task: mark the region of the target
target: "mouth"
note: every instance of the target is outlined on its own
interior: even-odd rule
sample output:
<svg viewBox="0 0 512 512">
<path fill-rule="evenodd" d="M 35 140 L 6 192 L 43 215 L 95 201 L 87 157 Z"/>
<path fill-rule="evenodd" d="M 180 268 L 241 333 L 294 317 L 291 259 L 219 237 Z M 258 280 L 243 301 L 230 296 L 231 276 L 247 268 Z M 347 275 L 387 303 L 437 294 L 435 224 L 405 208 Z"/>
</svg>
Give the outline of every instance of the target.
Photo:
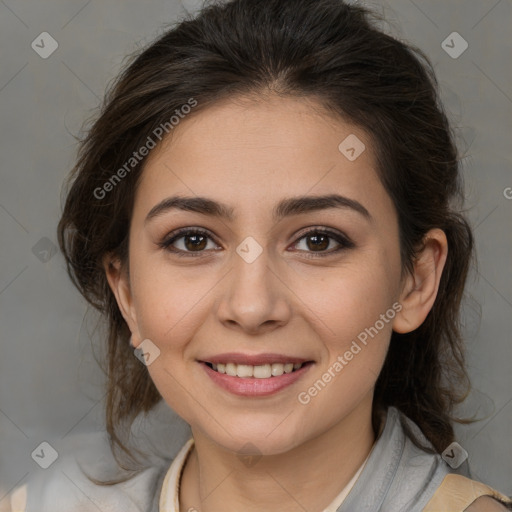
<svg viewBox="0 0 512 512">
<path fill-rule="evenodd" d="M 307 361 L 299 363 L 268 363 L 260 365 L 254 365 L 230 363 L 222 363 L 202 362 L 207 366 L 214 371 L 220 374 L 224 374 L 233 377 L 245 378 L 264 379 L 275 377 L 279 377 L 285 374 L 290 374 L 295 372 L 308 365 L 312 364 L 314 361 Z"/>
<path fill-rule="evenodd" d="M 294 362 L 266 362 L 262 364 L 253 365 L 230 362 L 220 362 L 220 358 L 216 358 L 216 362 L 210 361 L 198 361 L 211 381 L 219 387 L 233 395 L 249 398 L 267 397 L 278 393 L 286 388 L 290 387 L 304 377 L 315 363 L 314 361 L 298 360 Z M 261 363 L 261 357 L 259 357 L 257 362 Z M 248 359 L 244 357 L 244 363 Z"/>
</svg>

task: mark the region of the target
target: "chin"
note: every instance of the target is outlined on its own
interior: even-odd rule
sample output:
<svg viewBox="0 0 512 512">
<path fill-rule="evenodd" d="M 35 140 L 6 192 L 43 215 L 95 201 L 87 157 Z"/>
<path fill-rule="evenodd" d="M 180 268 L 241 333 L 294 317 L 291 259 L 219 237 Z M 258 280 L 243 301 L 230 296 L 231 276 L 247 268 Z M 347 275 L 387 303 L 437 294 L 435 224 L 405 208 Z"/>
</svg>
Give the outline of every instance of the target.
<svg viewBox="0 0 512 512">
<path fill-rule="evenodd" d="M 206 432 L 206 435 L 211 438 L 214 442 L 226 449 L 240 454 L 255 455 L 277 455 L 288 451 L 294 448 L 301 443 L 300 438 L 294 430 L 289 428 L 291 425 L 284 426 L 287 420 L 280 424 L 283 419 L 282 417 L 273 422 L 262 421 L 257 424 L 253 423 L 249 424 L 246 419 L 240 422 L 232 421 L 229 422 L 229 427 L 225 430 L 220 427 L 214 432 Z"/>
</svg>

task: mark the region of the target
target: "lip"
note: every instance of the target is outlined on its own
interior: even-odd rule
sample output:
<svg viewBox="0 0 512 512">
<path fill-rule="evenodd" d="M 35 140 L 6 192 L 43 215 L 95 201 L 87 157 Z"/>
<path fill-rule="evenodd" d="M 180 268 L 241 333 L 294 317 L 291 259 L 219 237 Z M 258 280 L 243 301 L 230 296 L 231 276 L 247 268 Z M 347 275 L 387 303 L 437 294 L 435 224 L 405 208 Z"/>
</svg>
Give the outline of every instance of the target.
<svg viewBox="0 0 512 512">
<path fill-rule="evenodd" d="M 299 369 L 287 374 L 261 379 L 252 377 L 242 378 L 219 373 L 211 368 L 204 362 L 199 362 L 213 382 L 222 388 L 238 396 L 253 397 L 258 397 L 267 396 L 275 394 L 299 380 L 314 365 L 313 361 L 299 360 L 294 359 L 298 362 L 308 362 Z M 292 362 L 289 358 L 286 362 Z M 273 359 L 272 362 L 279 362 Z M 228 362 L 234 362 L 229 359 Z"/>
<path fill-rule="evenodd" d="M 208 362 L 213 364 L 226 363 L 242 364 L 256 366 L 266 364 L 279 363 L 283 364 L 290 363 L 304 363 L 312 360 L 310 360 L 281 354 L 267 353 L 252 355 L 237 353 L 225 353 L 223 354 L 213 355 L 200 360 L 198 361 L 202 363 Z"/>
</svg>

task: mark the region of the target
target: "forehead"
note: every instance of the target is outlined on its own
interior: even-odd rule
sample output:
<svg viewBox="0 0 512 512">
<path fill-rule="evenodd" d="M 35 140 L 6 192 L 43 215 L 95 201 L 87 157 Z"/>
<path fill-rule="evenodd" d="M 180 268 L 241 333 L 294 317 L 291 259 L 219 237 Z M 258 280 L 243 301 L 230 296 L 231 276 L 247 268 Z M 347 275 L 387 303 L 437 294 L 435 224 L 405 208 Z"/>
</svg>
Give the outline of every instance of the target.
<svg viewBox="0 0 512 512">
<path fill-rule="evenodd" d="M 367 203 L 382 200 L 383 189 L 376 171 L 373 145 L 368 135 L 362 129 L 340 119 L 327 115 L 319 103 L 309 99 L 270 97 L 263 100 L 236 99 L 220 102 L 181 120 L 159 146 L 152 150 L 146 161 L 136 196 L 136 209 L 147 213 L 155 204 L 171 193 L 202 196 L 233 204 L 235 213 L 245 207 L 253 211 L 258 207 L 267 209 L 282 197 L 339 193 Z"/>
</svg>

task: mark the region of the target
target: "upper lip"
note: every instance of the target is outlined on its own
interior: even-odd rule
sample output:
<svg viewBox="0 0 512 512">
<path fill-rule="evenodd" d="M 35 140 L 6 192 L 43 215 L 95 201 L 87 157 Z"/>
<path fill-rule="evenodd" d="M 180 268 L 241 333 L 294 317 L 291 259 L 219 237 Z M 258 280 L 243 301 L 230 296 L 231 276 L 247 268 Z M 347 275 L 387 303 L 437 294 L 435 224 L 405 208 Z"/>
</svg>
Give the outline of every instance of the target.
<svg viewBox="0 0 512 512">
<path fill-rule="evenodd" d="M 304 363 L 310 361 L 308 359 L 280 354 L 266 353 L 254 355 L 250 355 L 239 353 L 225 353 L 223 354 L 213 355 L 200 360 L 200 362 L 206 362 L 216 364 L 229 363 L 250 365 L 254 366 L 267 364 L 278 363 L 284 364 L 289 363 Z"/>
</svg>

